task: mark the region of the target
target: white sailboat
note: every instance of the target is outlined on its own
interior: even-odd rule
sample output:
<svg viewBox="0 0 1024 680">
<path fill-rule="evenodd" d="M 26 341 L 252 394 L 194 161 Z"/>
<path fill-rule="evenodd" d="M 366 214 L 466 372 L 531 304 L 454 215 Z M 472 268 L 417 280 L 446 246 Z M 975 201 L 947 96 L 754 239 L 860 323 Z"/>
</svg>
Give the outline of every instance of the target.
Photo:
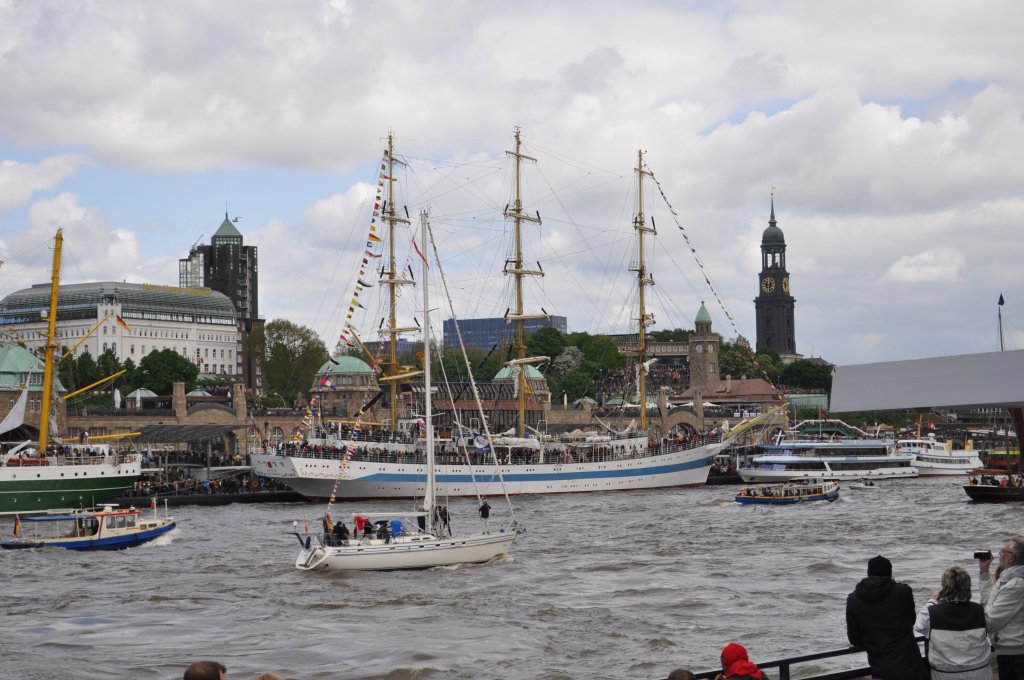
<svg viewBox="0 0 1024 680">
<path fill-rule="evenodd" d="M 416 569 L 487 562 L 506 554 L 519 534 L 525 530 L 513 519 L 509 526 L 500 526 L 490 532 L 486 518 L 481 532 L 465 535 L 451 535 L 447 507 L 437 504 L 434 440 L 431 399 L 424 399 L 425 415 L 426 481 L 422 509 L 412 512 L 386 513 L 353 513 L 353 526 L 364 529 L 362 535 L 350 534 L 347 538 L 330 533 L 331 526 L 326 521 L 324 534 L 303 536 L 296 532 L 302 546 L 295 563 L 296 568 L 303 570 L 337 570 L 382 571 Z M 430 321 L 428 262 L 423 259 L 423 367 L 424 391 L 431 394 Z M 427 218 L 425 212 L 421 217 L 422 242 L 427 245 Z"/>
</svg>

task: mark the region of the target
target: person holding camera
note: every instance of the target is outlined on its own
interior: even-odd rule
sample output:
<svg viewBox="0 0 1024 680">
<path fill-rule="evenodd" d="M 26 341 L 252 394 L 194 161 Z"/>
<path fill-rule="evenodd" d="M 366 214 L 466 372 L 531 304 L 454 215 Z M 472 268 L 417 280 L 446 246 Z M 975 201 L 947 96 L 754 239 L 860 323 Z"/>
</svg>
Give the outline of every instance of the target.
<svg viewBox="0 0 1024 680">
<path fill-rule="evenodd" d="M 981 586 L 981 601 L 984 606 L 987 627 L 995 645 L 999 680 L 1024 680 L 1024 536 L 1014 535 L 1009 538 L 999 554 L 999 567 L 993 580 L 988 573 L 994 557 L 990 553 L 978 555 Z"/>
<path fill-rule="evenodd" d="M 981 604 L 971 602 L 971 577 L 964 569 L 955 566 L 946 570 L 942 577 L 940 589 L 934 592 L 919 613 L 914 628 L 915 633 L 928 638 L 928 663 L 931 669 L 931 680 L 991 680 L 990 651 L 984 610 Z"/>
</svg>

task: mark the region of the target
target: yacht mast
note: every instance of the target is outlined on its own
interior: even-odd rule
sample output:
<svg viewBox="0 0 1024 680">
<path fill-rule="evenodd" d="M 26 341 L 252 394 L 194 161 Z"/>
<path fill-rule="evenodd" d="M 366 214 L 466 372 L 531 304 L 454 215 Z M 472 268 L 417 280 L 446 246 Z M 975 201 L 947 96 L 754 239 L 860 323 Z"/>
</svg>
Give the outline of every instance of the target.
<svg viewBox="0 0 1024 680">
<path fill-rule="evenodd" d="M 47 339 L 45 347 L 45 360 L 43 380 L 41 388 L 41 404 L 40 409 L 38 451 L 42 454 L 46 449 L 48 443 L 51 396 L 53 384 L 54 355 L 56 346 L 55 339 L 55 328 L 57 315 L 62 242 L 62 230 L 58 229 L 55 239 L 49 310 L 47 317 Z"/>
<path fill-rule="evenodd" d="M 645 288 L 654 284 L 653 278 L 647 275 L 645 263 L 644 237 L 645 233 L 655 233 L 654 229 L 646 226 L 644 208 L 644 176 L 652 174 L 645 168 L 643 151 L 639 150 L 636 170 L 638 191 L 638 212 L 634 220 L 634 228 L 637 232 L 638 250 L 637 266 L 631 270 L 637 272 L 638 292 L 638 324 L 637 359 L 640 400 L 639 406 L 640 418 L 640 431 L 647 432 L 647 407 L 646 360 L 646 327 L 654 324 L 653 314 L 647 314 L 645 306 Z"/>
<path fill-rule="evenodd" d="M 515 150 L 505 152 L 515 159 L 515 196 L 513 205 L 505 210 L 504 217 L 513 219 L 515 230 L 515 249 L 514 258 L 505 261 L 504 274 L 514 276 L 516 301 L 515 314 L 505 314 L 506 321 L 515 321 L 516 325 L 514 345 L 516 360 L 514 365 L 519 374 L 512 372 L 517 381 L 518 407 L 517 436 L 524 437 L 526 430 L 526 374 L 527 370 L 526 351 L 525 320 L 546 318 L 546 315 L 528 315 L 524 313 L 523 282 L 525 276 L 543 276 L 543 271 L 525 269 L 523 259 L 522 236 L 522 222 L 542 223 L 538 213 L 535 217 L 522 213 L 521 172 L 521 164 L 524 159 L 535 163 L 537 159 L 526 155 L 521 152 L 520 128 L 516 127 L 514 132 Z"/>
<path fill-rule="evenodd" d="M 425 257 L 422 262 L 421 284 L 423 291 L 423 373 L 424 395 L 424 419 L 426 426 L 426 457 L 427 481 L 425 489 L 423 507 L 428 514 L 429 522 L 434 523 L 434 515 L 436 474 L 434 462 L 434 452 L 432 410 L 432 389 L 431 376 L 429 282 L 428 283 L 429 267 Z M 429 252 L 427 237 L 428 216 L 426 211 L 422 211 L 420 215 L 421 229 L 421 240 L 425 252 Z"/>
<path fill-rule="evenodd" d="M 388 247 L 387 269 L 382 272 L 380 281 L 389 287 L 389 306 L 387 330 L 381 335 L 387 335 L 389 348 L 387 359 L 383 362 L 384 374 L 380 381 L 389 383 L 390 405 L 389 425 L 392 430 L 397 429 L 399 410 L 398 389 L 400 380 L 409 376 L 401 374 L 401 367 L 398 361 L 398 337 L 401 333 L 418 330 L 414 327 L 397 327 L 396 308 L 399 287 L 413 283 L 412 279 L 400 278 L 396 269 L 395 238 L 395 224 L 410 224 L 409 220 L 397 215 L 395 208 L 395 166 L 406 164 L 394 157 L 393 133 L 389 132 L 388 137 L 387 165 L 384 219 L 388 225 L 387 237 Z"/>
</svg>

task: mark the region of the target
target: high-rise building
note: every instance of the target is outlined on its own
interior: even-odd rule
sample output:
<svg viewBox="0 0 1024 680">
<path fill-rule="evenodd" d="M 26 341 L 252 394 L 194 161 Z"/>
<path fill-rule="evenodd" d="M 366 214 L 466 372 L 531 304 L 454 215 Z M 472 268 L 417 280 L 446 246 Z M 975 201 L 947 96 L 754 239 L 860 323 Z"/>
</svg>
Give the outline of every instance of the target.
<svg viewBox="0 0 1024 680">
<path fill-rule="evenodd" d="M 791 294 L 790 278 L 786 266 L 786 245 L 783 232 L 777 225 L 774 209 L 774 197 L 772 197 L 769 225 L 763 232 L 761 245 L 762 269 L 759 275 L 759 295 L 755 298 L 756 324 L 756 349 L 772 349 L 785 359 L 797 358 L 795 339 L 795 299 Z"/>
<path fill-rule="evenodd" d="M 179 260 L 179 280 L 182 288 L 208 288 L 224 294 L 230 299 L 235 308 L 239 335 L 237 374 L 241 374 L 246 387 L 258 394 L 263 394 L 265 388 L 259 365 L 247 350 L 248 338 L 263 322 L 258 313 L 258 280 L 257 247 L 244 245 L 242 235 L 233 222 L 225 212 L 225 219 L 212 237 L 209 245 L 194 244 L 187 258 Z"/>
</svg>

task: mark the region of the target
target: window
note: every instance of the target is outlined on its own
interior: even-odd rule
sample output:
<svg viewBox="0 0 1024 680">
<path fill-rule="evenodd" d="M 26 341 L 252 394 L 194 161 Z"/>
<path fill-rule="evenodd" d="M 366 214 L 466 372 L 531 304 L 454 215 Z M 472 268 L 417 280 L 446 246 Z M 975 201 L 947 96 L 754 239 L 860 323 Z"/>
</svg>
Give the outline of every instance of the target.
<svg viewBox="0 0 1024 680">
<path fill-rule="evenodd" d="M 135 347 L 133 343 L 131 346 L 130 344 L 130 354 L 134 354 L 135 352 Z"/>
</svg>

